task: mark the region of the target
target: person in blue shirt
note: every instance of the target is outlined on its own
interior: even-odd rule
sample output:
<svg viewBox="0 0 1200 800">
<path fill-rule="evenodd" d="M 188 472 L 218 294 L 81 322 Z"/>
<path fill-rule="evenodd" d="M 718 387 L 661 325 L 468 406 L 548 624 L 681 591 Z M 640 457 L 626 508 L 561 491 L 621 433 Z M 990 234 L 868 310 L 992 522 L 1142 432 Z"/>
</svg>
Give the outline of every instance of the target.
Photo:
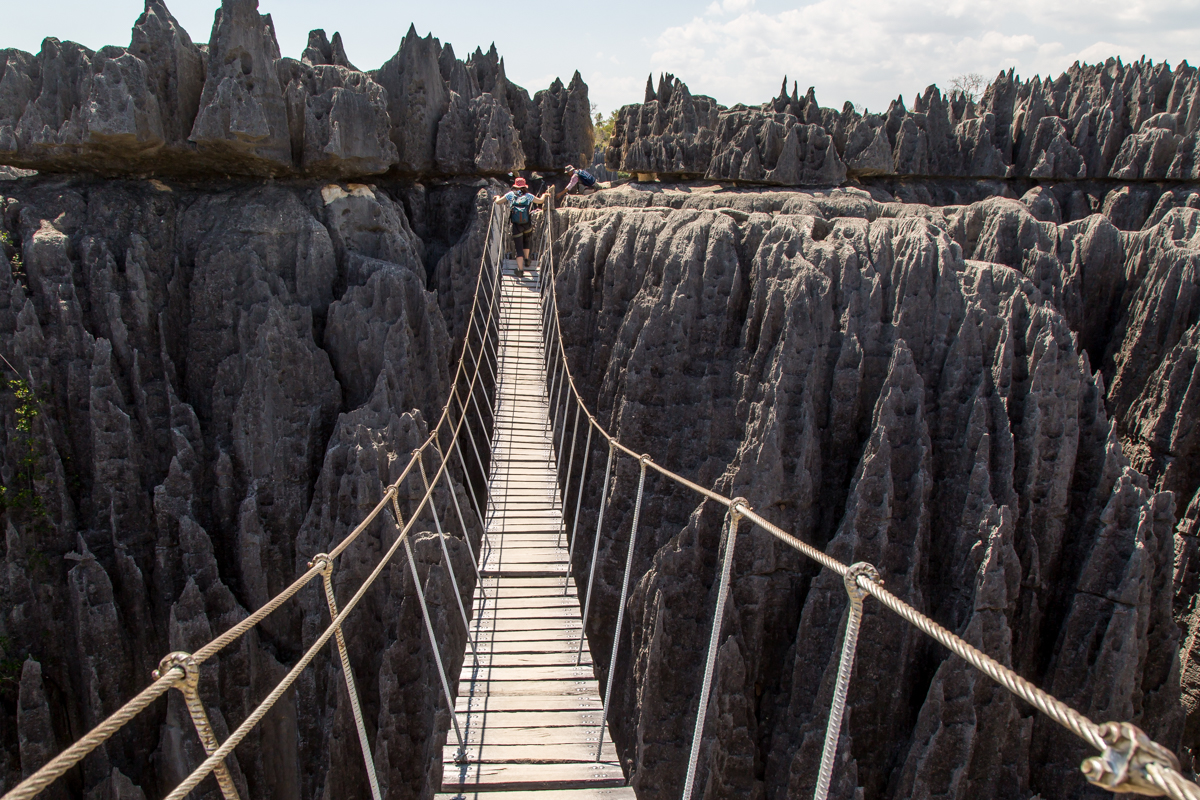
<svg viewBox="0 0 1200 800">
<path fill-rule="evenodd" d="M 494 199 L 496 205 L 506 204 L 509 210 L 514 245 L 517 255 L 516 259 L 517 263 L 516 276 L 523 276 L 525 263 L 528 259 L 533 237 L 533 206 L 545 204 L 545 196 L 538 197 L 528 193 L 528 185 L 524 178 L 519 177 L 514 181 L 512 190 Z"/>
<path fill-rule="evenodd" d="M 565 188 L 556 195 L 556 200 L 559 200 L 579 185 L 581 194 L 588 194 L 595 190 L 596 178 L 589 172 L 585 170 L 576 168 L 571 165 L 567 165 L 565 171 L 571 175 L 570 179 Z"/>
</svg>

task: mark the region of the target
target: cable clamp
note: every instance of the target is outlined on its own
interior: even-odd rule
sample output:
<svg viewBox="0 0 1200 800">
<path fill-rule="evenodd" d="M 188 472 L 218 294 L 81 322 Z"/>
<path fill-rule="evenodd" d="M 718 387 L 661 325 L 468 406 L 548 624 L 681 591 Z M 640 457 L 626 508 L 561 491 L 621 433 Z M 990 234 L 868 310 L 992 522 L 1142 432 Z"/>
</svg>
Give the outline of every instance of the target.
<svg viewBox="0 0 1200 800">
<path fill-rule="evenodd" d="M 1150 796 L 1163 796 L 1164 792 L 1148 779 L 1146 768 L 1153 763 L 1177 772 L 1181 769 L 1174 753 L 1149 738 L 1142 730 L 1130 723 L 1109 722 L 1100 726 L 1100 736 L 1108 745 L 1101 755 L 1087 758 L 1080 767 L 1090 783 L 1113 792 L 1128 793 Z"/>
</svg>

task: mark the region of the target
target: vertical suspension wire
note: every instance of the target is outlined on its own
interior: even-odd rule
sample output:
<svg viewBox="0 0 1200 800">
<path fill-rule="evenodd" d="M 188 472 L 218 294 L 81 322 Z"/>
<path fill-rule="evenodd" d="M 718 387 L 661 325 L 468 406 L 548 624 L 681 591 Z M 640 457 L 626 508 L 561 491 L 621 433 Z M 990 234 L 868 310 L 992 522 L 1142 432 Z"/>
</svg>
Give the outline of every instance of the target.
<svg viewBox="0 0 1200 800">
<path fill-rule="evenodd" d="M 632 562 L 636 545 L 636 537 L 642 502 L 648 455 L 644 455 L 639 459 L 640 471 L 630 541 L 628 546 L 620 602 L 614 635 L 613 643 L 606 684 L 606 688 L 596 755 L 596 762 L 600 760 L 602 754 L 604 735 L 613 684 L 617 665 L 617 661 Z"/>
<path fill-rule="evenodd" d="M 814 792 L 814 800 L 827 800 L 849 685 L 854 663 L 858 636 L 863 610 L 863 601 L 867 593 L 858 583 L 859 576 L 867 577 L 874 581 L 879 582 L 879 572 L 871 565 L 861 561 L 850 566 L 844 577 L 844 582 L 849 598 L 848 615 L 844 634 L 837 678 L 828 720 L 817 782 Z"/>
<path fill-rule="evenodd" d="M 566 509 L 569 499 L 570 481 L 573 464 L 580 413 L 582 404 L 577 402 L 576 412 L 571 441 L 570 454 L 568 458 L 567 469 L 563 480 L 562 509 L 563 524 L 556 542 L 556 546 L 561 546 L 562 537 L 566 535 Z M 568 572 L 570 566 L 568 561 Z"/>
<path fill-rule="evenodd" d="M 459 746 L 457 760 L 466 759 L 466 743 L 459 725 L 453 699 L 441 657 L 437 640 L 425 600 L 424 592 L 416 565 L 408 534 L 402 534 L 403 542 L 414 583 L 427 633 L 448 709 Z M 404 529 L 398 525 L 398 530 Z"/>
<path fill-rule="evenodd" d="M 589 418 L 588 427 L 588 433 L 586 439 L 581 473 L 577 487 L 575 508 L 568 545 L 568 573 L 564 582 L 564 596 L 567 592 L 571 576 L 575 543 L 577 539 L 577 529 L 583 491 L 585 486 L 588 464 L 590 460 L 590 443 L 592 439 L 593 427 Z"/>
<path fill-rule="evenodd" d="M 478 658 L 474 644 L 470 636 L 470 629 L 469 620 L 457 581 L 451 558 L 446 544 L 445 537 L 436 508 L 435 496 L 431 489 L 423 462 L 423 452 L 418 454 L 418 463 L 425 490 L 429 495 L 429 507 L 435 523 L 435 528 L 446 565 L 453 591 L 462 619 L 468 643 L 471 647 L 473 655 Z"/>
<path fill-rule="evenodd" d="M 576 666 L 580 665 L 583 644 L 585 636 L 593 588 L 601 531 L 607 502 L 610 478 L 615 449 L 614 444 L 610 441 L 601 497 L 593 545 L 593 551 L 589 571 L 581 626 L 581 632 L 577 656 Z M 569 572 L 564 587 L 564 595 L 568 594 Z"/>
<path fill-rule="evenodd" d="M 729 507 L 726 514 L 720 543 L 723 551 L 717 597 L 706 660 L 701 692 L 683 792 L 681 800 L 691 800 L 694 786 L 704 727 L 715 668 L 720 636 L 728 594 L 740 514 L 738 510 L 744 502 L 743 498 L 736 498 Z"/>
<path fill-rule="evenodd" d="M 350 701 L 373 800 L 382 800 L 375 766 L 360 705 L 360 702 L 342 627 L 339 625 L 335 632 L 336 648 L 339 654 L 344 678 Z M 319 565 L 323 579 L 324 590 L 332 620 L 337 618 L 339 612 L 332 582 L 332 562 L 327 554 L 321 553 L 313 559 L 309 566 Z"/>
<path fill-rule="evenodd" d="M 487 597 L 479 569 L 478 560 L 471 542 L 469 530 L 465 522 L 450 473 L 448 468 L 442 471 L 446 481 L 448 490 L 451 496 L 456 513 L 472 563 L 476 577 L 476 584 L 482 598 L 486 601 Z M 444 463 L 447 459 L 441 449 L 440 443 L 437 443 L 437 452 Z"/>
</svg>

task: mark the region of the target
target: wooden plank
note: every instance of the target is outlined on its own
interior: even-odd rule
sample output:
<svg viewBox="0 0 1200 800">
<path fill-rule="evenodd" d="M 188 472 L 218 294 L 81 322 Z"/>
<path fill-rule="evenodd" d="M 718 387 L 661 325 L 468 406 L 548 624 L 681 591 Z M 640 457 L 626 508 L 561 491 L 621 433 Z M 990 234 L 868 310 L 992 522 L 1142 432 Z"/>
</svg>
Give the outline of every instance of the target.
<svg viewBox="0 0 1200 800">
<path fill-rule="evenodd" d="M 458 713 L 458 719 L 466 737 L 470 738 L 472 730 L 486 731 L 515 728 L 535 728 L 578 727 L 591 728 L 598 731 L 602 710 L 572 710 L 526 711 L 505 711 L 495 710 Z"/>
<path fill-rule="evenodd" d="M 567 789 L 594 786 L 624 786 L 625 778 L 619 764 L 612 762 L 581 762 L 561 764 L 473 764 L 456 769 L 452 763 L 446 765 L 443 776 L 442 791 L 465 787 L 472 787 L 509 790 L 542 788 Z"/>
<path fill-rule="evenodd" d="M 491 655 L 480 651 L 479 658 L 479 663 L 486 667 L 490 664 L 506 667 L 526 667 L 575 666 L 575 647 L 567 650 L 555 652 L 497 652 Z M 592 651 L 588 650 L 587 642 L 583 642 L 583 666 L 588 666 L 592 661 Z M 467 650 L 467 663 L 475 663 L 475 658 Z"/>
<path fill-rule="evenodd" d="M 463 730 L 464 736 L 469 744 L 498 745 L 566 743 L 591 744 L 594 750 L 599 732 L 598 722 L 596 725 L 580 726 L 510 727 L 470 727 Z M 448 741 L 447 747 L 458 747 L 452 736 Z"/>
<path fill-rule="evenodd" d="M 604 788 L 570 789 L 553 789 L 521 791 L 469 791 L 434 795 L 435 800 L 637 800 L 633 790 L 628 787 L 610 787 Z"/>
<path fill-rule="evenodd" d="M 550 695 L 561 698 L 573 698 L 601 702 L 595 679 L 584 681 L 561 680 L 555 681 L 506 681 L 493 683 L 486 681 L 464 681 L 460 680 L 458 695 L 459 701 L 467 701 L 471 698 L 479 699 L 483 698 L 496 699 L 520 696 L 535 696 L 542 697 Z"/>
<path fill-rule="evenodd" d="M 509 744 L 467 743 L 466 760 L 474 764 L 489 764 L 512 763 L 537 764 L 595 762 L 597 746 L 595 742 L 565 742 L 552 741 L 541 743 L 515 743 Z M 616 746 L 607 741 L 601 753 L 602 761 L 617 762 Z M 454 762 L 457 755 L 458 745 L 455 743 L 444 748 L 444 762 Z"/>
<path fill-rule="evenodd" d="M 482 666 L 471 668 L 471 663 L 469 658 L 464 664 L 460 682 L 469 679 L 489 681 L 570 680 L 579 680 L 594 679 L 594 671 L 590 665 L 586 666 Z"/>
<path fill-rule="evenodd" d="M 544 711 L 603 711 L 599 698 L 577 698 L 554 695 L 533 695 L 478 697 L 471 697 L 464 695 L 456 699 L 456 711 L 463 713 L 476 713 L 502 711 L 521 711 L 525 712 Z"/>
</svg>

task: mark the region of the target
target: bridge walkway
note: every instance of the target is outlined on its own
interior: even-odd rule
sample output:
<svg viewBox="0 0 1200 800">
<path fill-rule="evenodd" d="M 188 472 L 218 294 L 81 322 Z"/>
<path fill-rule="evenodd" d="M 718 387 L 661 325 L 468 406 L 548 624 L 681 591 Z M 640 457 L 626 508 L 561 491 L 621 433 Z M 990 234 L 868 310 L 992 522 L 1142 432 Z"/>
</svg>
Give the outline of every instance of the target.
<svg viewBox="0 0 1200 800">
<path fill-rule="evenodd" d="M 480 563 L 484 596 L 476 592 L 470 634 L 477 656 L 468 648 L 459 680 L 456 710 L 468 746 L 465 759 L 459 758 L 457 742 L 449 736 L 444 752 L 442 800 L 550 800 L 633 800 L 606 729 L 600 761 L 595 760 L 602 705 L 587 646 L 581 647 L 581 613 L 573 580 L 569 576 L 567 547 L 549 421 L 537 271 L 529 270 L 518 280 L 511 260 L 504 263 L 498 356 L 499 374 L 486 538 Z"/>
</svg>

